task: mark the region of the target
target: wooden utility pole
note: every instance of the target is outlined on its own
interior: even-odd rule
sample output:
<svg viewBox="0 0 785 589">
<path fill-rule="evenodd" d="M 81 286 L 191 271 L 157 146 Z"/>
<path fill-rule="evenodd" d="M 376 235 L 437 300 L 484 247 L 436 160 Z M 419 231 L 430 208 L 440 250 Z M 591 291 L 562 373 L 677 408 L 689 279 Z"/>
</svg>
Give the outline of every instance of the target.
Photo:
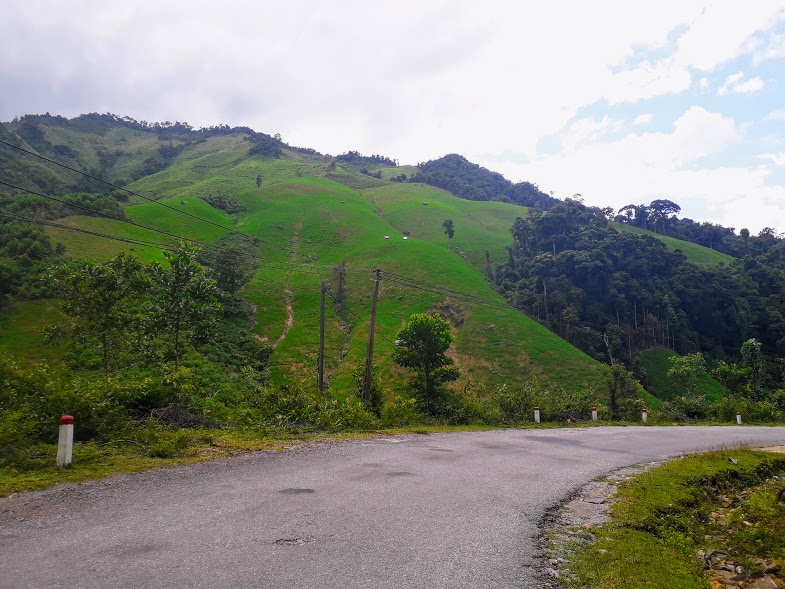
<svg viewBox="0 0 785 589">
<path fill-rule="evenodd" d="M 377 268 L 375 271 L 375 283 L 371 314 L 370 324 L 369 337 L 365 370 L 362 394 L 365 401 L 369 400 L 371 395 L 373 360 L 373 352 L 375 328 L 379 290 L 381 275 L 381 270 Z"/>
<path fill-rule="evenodd" d="M 325 281 L 321 283 L 320 327 L 319 356 L 318 359 L 318 389 L 321 393 L 324 389 L 324 351 L 325 329 L 325 309 L 326 287 Z"/>
</svg>

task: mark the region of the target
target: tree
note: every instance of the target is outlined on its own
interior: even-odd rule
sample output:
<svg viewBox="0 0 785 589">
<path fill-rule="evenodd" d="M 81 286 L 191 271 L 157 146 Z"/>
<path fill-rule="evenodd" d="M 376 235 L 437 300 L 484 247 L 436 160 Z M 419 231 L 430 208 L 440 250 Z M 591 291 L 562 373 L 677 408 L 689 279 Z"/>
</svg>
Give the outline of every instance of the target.
<svg viewBox="0 0 785 589">
<path fill-rule="evenodd" d="M 261 188 L 263 182 L 263 178 L 261 174 L 258 174 L 256 178 L 256 182 L 257 188 Z"/>
<path fill-rule="evenodd" d="M 751 392 L 754 400 L 760 400 L 763 376 L 764 369 L 763 358 L 761 352 L 761 343 L 757 340 L 753 338 L 746 341 L 741 347 L 742 366 L 750 370 L 750 379 L 749 383 Z"/>
<path fill-rule="evenodd" d="M 608 407 L 612 421 L 621 418 L 627 410 L 633 408 L 634 401 L 638 400 L 638 390 L 640 386 L 632 374 L 619 364 L 615 364 L 610 367 L 610 372 L 608 380 Z"/>
<path fill-rule="evenodd" d="M 440 388 L 442 384 L 456 380 L 458 376 L 458 370 L 453 367 L 454 361 L 445 354 L 454 339 L 449 324 L 438 315 L 412 314 L 398 335 L 393 356 L 394 362 L 400 366 L 418 371 L 414 382 L 416 391 L 426 412 L 433 414 L 437 412 L 441 393 Z"/>
<path fill-rule="evenodd" d="M 142 291 L 147 284 L 141 265 L 136 259 L 122 252 L 116 257 L 101 264 L 89 261 L 66 263 L 56 266 L 53 276 L 60 295 L 64 300 L 63 308 L 66 312 L 79 320 L 74 333 L 95 337 L 100 344 L 103 370 L 106 375 L 109 371 L 111 354 L 117 349 L 134 319 L 133 305 L 129 304 L 128 300 Z"/>
<path fill-rule="evenodd" d="M 181 243 L 175 251 L 164 252 L 168 265 L 153 264 L 150 270 L 153 281 L 156 287 L 155 298 L 156 307 L 153 315 L 153 326 L 169 336 L 170 351 L 175 363 L 175 367 L 179 367 L 183 335 L 189 335 L 206 338 L 209 326 L 220 306 L 216 298 L 217 290 L 215 281 L 207 277 L 203 266 L 195 260 L 198 249 Z"/>
<path fill-rule="evenodd" d="M 671 367 L 667 373 L 668 377 L 672 379 L 685 389 L 688 394 L 693 395 L 697 392 L 698 380 L 707 373 L 706 363 L 702 353 L 698 352 L 682 356 L 674 356 L 670 358 Z"/>
<path fill-rule="evenodd" d="M 452 219 L 448 219 L 443 222 L 442 226 L 446 235 L 447 235 L 449 239 L 452 239 L 454 235 L 454 225 Z"/>
</svg>

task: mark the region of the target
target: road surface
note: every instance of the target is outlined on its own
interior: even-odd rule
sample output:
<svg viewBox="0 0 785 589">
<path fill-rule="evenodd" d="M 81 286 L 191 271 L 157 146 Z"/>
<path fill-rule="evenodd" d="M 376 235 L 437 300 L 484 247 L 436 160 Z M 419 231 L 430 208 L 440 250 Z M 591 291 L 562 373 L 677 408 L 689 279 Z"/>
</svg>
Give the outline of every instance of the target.
<svg viewBox="0 0 785 589">
<path fill-rule="evenodd" d="M 0 587 L 4 589 L 41 588 L 339 588 L 542 587 L 544 562 L 537 548 L 538 528 L 545 513 L 587 482 L 617 468 L 671 456 L 745 442 L 757 445 L 785 445 L 785 427 L 605 427 L 578 429 L 518 430 L 424 435 L 312 446 L 286 452 L 256 454 L 0 499 Z"/>
</svg>

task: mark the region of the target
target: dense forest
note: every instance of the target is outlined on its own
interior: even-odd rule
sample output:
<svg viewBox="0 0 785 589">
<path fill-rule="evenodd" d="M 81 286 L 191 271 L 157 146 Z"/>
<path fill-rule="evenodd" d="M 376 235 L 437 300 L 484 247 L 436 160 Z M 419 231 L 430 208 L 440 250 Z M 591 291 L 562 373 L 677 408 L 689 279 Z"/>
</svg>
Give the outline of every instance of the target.
<svg viewBox="0 0 785 589">
<path fill-rule="evenodd" d="M 455 154 L 450 154 L 438 159 L 418 164 L 418 173 L 411 178 L 410 182 L 421 182 L 444 189 L 461 198 L 484 201 L 497 200 L 514 203 L 523 206 L 544 209 L 548 209 L 561 201 L 543 192 L 535 185 L 529 182 L 513 183 L 506 179 L 502 175 L 470 162 L 462 156 Z"/>
<path fill-rule="evenodd" d="M 747 255 L 727 267 L 690 264 L 681 252 L 668 250 L 663 242 L 650 235 L 636 235 L 614 229 L 605 211 L 568 199 L 546 211 L 532 211 L 527 218 L 518 218 L 512 229 L 513 240 L 508 261 L 498 267 L 494 282 L 511 303 L 594 357 L 608 363 L 620 362 L 634 369 L 640 351 L 656 346 L 665 346 L 683 354 L 701 353 L 711 362 L 737 362 L 743 344 L 752 338 L 760 343 L 764 369 L 762 378 L 770 390 L 781 386 L 781 358 L 785 357 L 785 267 L 782 254 L 785 242 L 764 232 L 757 238 L 748 238 Z M 637 373 L 645 382 L 645 374 Z"/>
</svg>

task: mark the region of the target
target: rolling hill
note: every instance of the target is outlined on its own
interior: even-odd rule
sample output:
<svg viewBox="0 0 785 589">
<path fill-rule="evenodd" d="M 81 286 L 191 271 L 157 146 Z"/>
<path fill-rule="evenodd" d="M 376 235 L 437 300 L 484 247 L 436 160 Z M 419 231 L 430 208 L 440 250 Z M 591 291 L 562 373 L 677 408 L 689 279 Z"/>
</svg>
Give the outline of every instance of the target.
<svg viewBox="0 0 785 589">
<path fill-rule="evenodd" d="M 261 267 L 242 295 L 255 306 L 257 337 L 275 346 L 270 365 L 271 382 L 313 381 L 317 359 L 320 285 L 324 280 L 337 290 L 336 267 L 344 263 L 346 301 L 341 308 L 328 304 L 326 335 L 326 364 L 333 390 L 341 396 L 354 392 L 356 367 L 362 366 L 367 342 L 374 268 L 382 269 L 375 364 L 389 394 L 403 388 L 407 375 L 390 362 L 396 334 L 411 313 L 438 310 L 452 323 L 456 337 L 451 353 L 463 375 L 455 388 L 480 394 L 501 383 L 513 385 L 535 377 L 548 388 L 605 390 L 605 367 L 510 306 L 485 280 L 486 252 L 492 265 L 503 260 L 511 240 L 509 230 L 516 217 L 527 214 L 525 208 L 507 203 L 466 201 L 429 185 L 386 181 L 391 177 L 413 172 L 411 167 L 384 166 L 383 180 L 375 179 L 348 164 L 304 150 L 284 149 L 282 157 L 248 156 L 248 134 L 242 130 L 194 139 L 124 127 L 86 133 L 60 121 L 36 121 L 41 150 L 71 154 L 69 166 L 92 169 L 100 153 L 123 151 L 104 176 L 117 183 L 140 172 L 135 166 L 171 143 L 179 146 L 165 166 L 126 185 L 129 190 L 169 206 L 165 208 L 130 194 L 124 211 L 132 222 L 210 244 L 233 229 L 261 239 L 255 254 Z M 46 232 L 72 256 L 104 260 L 121 251 L 131 251 L 143 261 L 162 260 L 161 251 L 151 246 L 121 242 L 63 228 L 47 227 Z M 150 243 L 171 244 L 172 238 L 112 219 L 76 215 L 56 221 L 63 226 Z M 0 341 L 0 346 L 12 349 L 20 331 L 19 318 L 36 310 L 37 323 L 43 323 L 42 307 L 24 303 Z M 246 210 L 229 215 L 204 201 L 214 195 L 228 195 Z M 455 224 L 455 239 L 448 239 L 440 226 L 449 217 Z M 27 340 L 35 342 L 35 329 L 25 331 Z M 40 174 L 53 184 L 56 172 Z M 211 221 L 209 225 L 178 211 Z M 45 170 L 57 169 L 44 161 Z M 59 320 L 55 309 L 51 321 Z"/>
</svg>

